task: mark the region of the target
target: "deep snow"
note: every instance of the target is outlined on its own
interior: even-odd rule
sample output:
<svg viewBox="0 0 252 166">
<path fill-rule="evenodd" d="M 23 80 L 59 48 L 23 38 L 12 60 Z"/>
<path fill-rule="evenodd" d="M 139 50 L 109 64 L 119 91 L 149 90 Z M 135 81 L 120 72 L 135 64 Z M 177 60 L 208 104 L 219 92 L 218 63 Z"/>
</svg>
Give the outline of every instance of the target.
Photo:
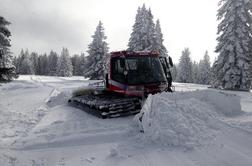
<svg viewBox="0 0 252 166">
<path fill-rule="evenodd" d="M 138 121 L 140 115 L 113 119 L 99 119 L 80 110 L 67 106 L 67 100 L 73 90 L 81 86 L 85 86 L 90 82 L 80 77 L 69 78 L 34 76 L 21 76 L 18 80 L 0 86 L 0 165 L 32 166 L 53 165 L 95 165 L 115 166 L 137 165 L 141 166 L 150 165 L 174 165 L 179 166 L 216 165 L 220 166 L 225 165 L 241 166 L 252 165 L 252 94 L 245 92 L 235 92 L 229 91 L 221 92 L 211 89 L 206 90 L 207 86 L 191 84 L 183 84 L 175 83 L 176 91 L 194 91 L 192 92 L 177 92 L 173 94 L 162 93 L 148 98 L 142 110 L 143 114 L 142 123 Z"/>
</svg>

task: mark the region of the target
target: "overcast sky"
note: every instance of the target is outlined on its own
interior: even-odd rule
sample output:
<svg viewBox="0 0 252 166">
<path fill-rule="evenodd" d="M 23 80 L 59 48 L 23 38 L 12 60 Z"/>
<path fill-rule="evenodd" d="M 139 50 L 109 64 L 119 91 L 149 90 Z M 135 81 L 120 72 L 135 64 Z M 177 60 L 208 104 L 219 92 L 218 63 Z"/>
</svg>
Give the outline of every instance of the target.
<svg viewBox="0 0 252 166">
<path fill-rule="evenodd" d="M 182 51 L 185 47 L 189 47 L 192 59 L 198 61 L 203 57 L 206 50 L 208 50 L 212 62 L 216 55 L 214 51 L 216 44 L 216 40 L 217 24 L 216 17 L 218 6 L 218 0 L 123 0 L 32 0 L 0 0 L 0 15 L 3 16 L 12 23 L 9 27 L 12 33 L 12 51 L 15 55 L 19 54 L 21 48 L 27 49 L 41 53 L 48 52 L 52 49 L 58 52 L 64 47 L 68 48 L 71 54 L 83 52 L 87 55 L 87 45 L 91 42 L 91 38 L 100 19 L 103 22 L 108 43 L 111 51 L 126 49 L 135 19 L 136 12 L 138 7 L 145 3 L 146 7 L 150 7 L 155 20 L 160 19 L 161 26 L 164 37 L 164 43 L 169 52 L 169 54 L 177 63 Z"/>
</svg>

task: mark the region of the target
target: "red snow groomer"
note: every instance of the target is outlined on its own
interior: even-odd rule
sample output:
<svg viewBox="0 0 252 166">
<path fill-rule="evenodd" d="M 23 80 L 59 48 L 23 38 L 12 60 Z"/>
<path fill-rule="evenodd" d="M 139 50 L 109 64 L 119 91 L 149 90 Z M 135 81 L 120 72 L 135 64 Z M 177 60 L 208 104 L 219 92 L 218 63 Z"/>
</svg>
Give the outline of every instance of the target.
<svg viewBox="0 0 252 166">
<path fill-rule="evenodd" d="M 149 94 L 153 94 L 165 91 L 172 92 L 172 79 L 170 69 L 173 65 L 171 58 L 168 59 L 165 57 L 160 56 L 158 52 L 143 52 L 121 51 L 116 52 L 111 52 L 110 57 L 109 70 L 105 77 L 104 81 L 92 84 L 87 88 L 81 90 L 77 90 L 74 94 L 72 98 L 68 101 L 70 105 L 76 106 L 90 113 L 102 118 L 109 118 L 128 115 L 137 113 L 140 111 L 143 99 Z"/>
</svg>

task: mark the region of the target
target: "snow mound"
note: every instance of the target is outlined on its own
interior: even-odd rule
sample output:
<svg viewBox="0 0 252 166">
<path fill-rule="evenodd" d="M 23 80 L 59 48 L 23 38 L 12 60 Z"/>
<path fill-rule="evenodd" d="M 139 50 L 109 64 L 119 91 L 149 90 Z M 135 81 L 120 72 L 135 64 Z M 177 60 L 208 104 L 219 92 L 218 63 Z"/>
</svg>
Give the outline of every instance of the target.
<svg viewBox="0 0 252 166">
<path fill-rule="evenodd" d="M 171 146 L 180 146 L 191 147 L 204 144 L 213 139 L 222 124 L 218 119 L 219 115 L 229 116 L 241 113 L 240 98 L 234 95 L 231 95 L 214 91 L 207 90 L 205 91 L 185 92 L 169 93 L 165 93 L 154 95 L 150 95 L 147 99 L 140 113 L 135 118 L 139 124 L 140 130 L 144 132 L 143 136 L 144 140 L 151 141 L 159 144 Z"/>
<path fill-rule="evenodd" d="M 63 91 L 61 92 L 56 89 L 54 89 L 49 96 L 45 101 L 49 107 L 52 107 L 64 104 L 66 104 L 68 100 L 71 96 L 72 94 L 68 91 Z"/>
</svg>

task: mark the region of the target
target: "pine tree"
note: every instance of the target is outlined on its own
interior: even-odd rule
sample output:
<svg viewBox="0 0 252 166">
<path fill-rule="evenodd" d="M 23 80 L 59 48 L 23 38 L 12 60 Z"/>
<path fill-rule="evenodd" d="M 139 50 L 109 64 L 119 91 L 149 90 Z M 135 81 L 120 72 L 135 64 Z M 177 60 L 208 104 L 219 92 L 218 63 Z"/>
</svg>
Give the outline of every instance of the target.
<svg viewBox="0 0 252 166">
<path fill-rule="evenodd" d="M 57 74 L 58 76 L 67 77 L 71 77 L 72 75 L 73 68 L 72 65 L 68 49 L 67 48 L 63 48 L 61 54 L 61 55 L 58 60 L 57 65 Z"/>
<path fill-rule="evenodd" d="M 218 62 L 217 64 L 217 59 L 215 58 L 214 62 L 211 68 L 211 82 L 210 80 L 211 87 L 213 87 L 220 88 L 217 86 L 221 85 L 221 84 L 217 78 L 217 66 Z"/>
<path fill-rule="evenodd" d="M 13 63 L 13 58 L 10 51 L 10 45 L 11 47 L 9 36 L 10 38 L 11 34 L 9 30 L 8 30 L 6 26 L 7 26 L 11 23 L 6 20 L 6 19 L 1 16 L 0 17 L 0 82 L 7 82 L 12 80 L 17 77 L 15 70 L 15 67 Z"/>
<path fill-rule="evenodd" d="M 83 52 L 81 55 L 77 55 L 77 54 L 72 57 L 71 58 L 72 63 L 73 67 L 73 75 L 78 76 L 79 76 L 83 75 L 85 68 L 85 57 Z"/>
<path fill-rule="evenodd" d="M 99 23 L 96 29 L 95 33 L 92 37 L 93 39 L 91 43 L 89 44 L 88 49 L 87 66 L 86 64 L 87 68 L 84 74 L 84 76 L 89 78 L 92 79 L 103 79 L 105 74 L 107 65 L 108 57 L 108 45 L 105 40 L 106 40 L 107 37 L 105 35 L 103 26 L 101 21 L 99 21 Z"/>
<path fill-rule="evenodd" d="M 32 67 L 34 70 L 34 74 L 37 75 L 39 70 L 39 64 L 38 59 L 39 57 L 37 53 L 36 52 L 32 52 L 30 55 L 30 56 Z"/>
<path fill-rule="evenodd" d="M 22 48 L 20 55 L 19 73 L 22 74 L 27 75 L 31 75 L 35 74 L 34 70 L 34 66 L 31 60 L 31 59 L 28 49 L 25 50 L 27 51 L 23 51 L 23 50 Z"/>
<path fill-rule="evenodd" d="M 248 4 L 249 0 L 220 0 L 220 7 L 218 11 L 218 19 L 220 23 L 218 27 L 218 33 L 219 37 L 217 38 L 218 44 L 215 51 L 219 54 L 217 61 L 215 65 L 216 79 L 211 86 L 217 87 L 221 87 L 225 89 L 242 90 L 249 90 L 251 83 L 251 67 L 250 69 L 251 61 L 251 49 L 249 48 L 249 44 L 252 40 L 252 36 L 251 29 L 252 23 L 251 10 Z"/>
<path fill-rule="evenodd" d="M 168 56 L 166 47 L 163 44 L 163 35 L 161 31 L 160 21 L 158 20 L 156 21 L 155 32 L 155 39 L 154 50 L 160 51 L 159 52 L 161 56 L 166 56 L 166 57 Z"/>
<path fill-rule="evenodd" d="M 51 50 L 49 55 L 48 58 L 48 71 L 49 69 L 48 75 L 52 76 L 56 76 L 57 74 L 57 67 L 58 57 L 57 53 Z"/>
<path fill-rule="evenodd" d="M 210 58 L 207 51 L 206 52 L 204 56 L 204 59 L 202 60 L 200 60 L 199 65 L 199 79 L 198 83 L 203 84 L 210 84 L 211 73 L 211 69 Z"/>
<path fill-rule="evenodd" d="M 43 53 L 45 54 L 39 55 L 38 62 L 39 69 L 38 74 L 41 75 L 48 75 L 49 71 L 48 66 L 48 58 L 46 53 Z"/>
<path fill-rule="evenodd" d="M 188 48 L 187 48 L 182 51 L 182 56 L 180 58 L 178 68 L 178 72 L 177 79 L 179 82 L 188 83 L 192 83 L 193 79 L 192 78 L 192 64 L 190 56 L 190 52 Z"/>
<path fill-rule="evenodd" d="M 144 4 L 141 9 L 140 6 L 137 11 L 137 12 L 134 25 L 133 26 L 133 31 L 129 40 L 128 46 L 128 50 L 131 51 L 152 51 L 156 49 L 154 47 L 157 42 L 156 43 L 155 32 L 155 25 L 153 21 L 153 16 L 150 9 L 148 11 L 145 6 Z"/>
<path fill-rule="evenodd" d="M 71 60 L 73 68 L 73 75 L 77 76 L 79 74 L 78 67 L 79 69 L 80 57 L 78 54 L 75 54 L 72 58 L 71 56 Z"/>
<path fill-rule="evenodd" d="M 195 83 L 200 83 L 200 75 L 199 77 L 200 73 L 199 65 L 195 60 L 192 64 L 192 82 Z"/>
</svg>

